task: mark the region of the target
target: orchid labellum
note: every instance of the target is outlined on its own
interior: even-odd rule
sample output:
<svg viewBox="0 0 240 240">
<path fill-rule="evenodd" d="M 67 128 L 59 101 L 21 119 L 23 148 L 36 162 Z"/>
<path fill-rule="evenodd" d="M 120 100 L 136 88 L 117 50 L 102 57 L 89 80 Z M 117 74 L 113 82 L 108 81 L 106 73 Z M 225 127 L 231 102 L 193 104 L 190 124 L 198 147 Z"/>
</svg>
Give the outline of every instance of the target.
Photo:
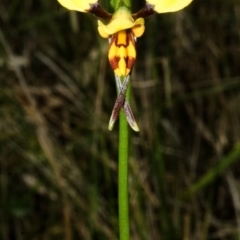
<svg viewBox="0 0 240 240">
<path fill-rule="evenodd" d="M 111 131 L 122 107 L 127 120 L 132 129 L 139 132 L 138 126 L 134 118 L 132 111 L 128 102 L 125 98 L 130 76 L 136 57 L 136 46 L 135 48 L 136 39 L 142 35 L 145 29 L 144 24 L 144 18 L 148 17 L 155 13 L 162 13 L 179 11 L 191 3 L 192 0 L 147 0 L 145 6 L 138 12 L 132 15 L 128 8 L 122 4 L 120 4 L 118 9 L 114 14 L 110 14 L 102 8 L 96 0 L 57 0 L 61 5 L 68 9 L 82 12 L 91 13 L 97 17 L 109 21 L 109 24 L 104 24 L 98 19 L 98 30 L 101 37 L 109 39 L 109 51 L 108 56 L 110 64 L 115 74 L 115 79 L 118 91 L 118 95 L 112 113 L 109 124 L 109 129 Z"/>
</svg>

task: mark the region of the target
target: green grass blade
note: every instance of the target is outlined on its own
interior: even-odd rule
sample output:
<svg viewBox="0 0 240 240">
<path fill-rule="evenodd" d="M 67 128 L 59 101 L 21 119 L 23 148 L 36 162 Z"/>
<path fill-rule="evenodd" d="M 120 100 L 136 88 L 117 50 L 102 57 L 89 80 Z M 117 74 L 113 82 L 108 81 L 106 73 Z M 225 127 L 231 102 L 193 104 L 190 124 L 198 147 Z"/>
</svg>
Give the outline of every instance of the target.
<svg viewBox="0 0 240 240">
<path fill-rule="evenodd" d="M 221 160 L 219 162 L 216 166 L 211 169 L 199 180 L 191 186 L 183 193 L 183 197 L 186 198 L 187 198 L 195 194 L 202 189 L 208 185 L 216 179 L 216 177 L 223 173 L 225 170 L 237 161 L 239 161 L 240 157 L 240 143 L 238 143 L 232 151 L 225 157 Z"/>
</svg>

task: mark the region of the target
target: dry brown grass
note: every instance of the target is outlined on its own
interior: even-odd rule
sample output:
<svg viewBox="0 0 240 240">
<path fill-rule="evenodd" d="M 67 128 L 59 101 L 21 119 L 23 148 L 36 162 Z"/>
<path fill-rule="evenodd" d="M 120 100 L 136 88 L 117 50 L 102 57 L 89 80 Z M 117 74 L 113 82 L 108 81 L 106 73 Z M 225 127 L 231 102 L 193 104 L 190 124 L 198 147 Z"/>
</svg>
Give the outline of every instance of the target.
<svg viewBox="0 0 240 240">
<path fill-rule="evenodd" d="M 117 124 L 111 133 L 106 129 L 116 95 L 113 77 L 107 59 L 107 43 L 97 35 L 96 22 L 93 16 L 66 12 L 54 1 L 13 1 L 1 0 L 0 5 L 0 183 L 0 240 L 73 239 L 118 239 L 117 194 Z M 131 104 L 141 131 L 131 134 L 131 155 L 129 160 L 130 172 L 129 180 L 131 240 L 146 239 L 177 239 L 192 240 L 217 239 L 240 239 L 239 141 L 240 137 L 240 80 L 239 67 L 240 45 L 240 1 L 205 1 L 195 0 L 189 8 L 176 14 L 157 15 L 146 20 L 146 33 L 137 43 L 138 57 L 132 78 L 133 95 Z M 135 3 L 134 8 L 140 8 L 140 4 Z"/>
</svg>

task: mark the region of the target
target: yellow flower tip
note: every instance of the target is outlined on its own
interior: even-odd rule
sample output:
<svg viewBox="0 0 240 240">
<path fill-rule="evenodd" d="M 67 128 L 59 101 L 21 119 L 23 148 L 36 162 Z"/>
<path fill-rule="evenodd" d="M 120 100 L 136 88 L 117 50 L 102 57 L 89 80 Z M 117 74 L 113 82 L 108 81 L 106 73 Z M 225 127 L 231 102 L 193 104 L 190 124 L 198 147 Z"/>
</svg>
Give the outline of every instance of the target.
<svg viewBox="0 0 240 240">
<path fill-rule="evenodd" d="M 135 132 L 139 132 L 140 130 L 136 122 L 135 123 L 135 119 L 133 122 L 129 122 L 128 120 L 128 122 L 130 126 Z M 113 128 L 115 123 L 116 119 L 113 119 L 112 116 L 109 122 L 108 129 L 110 131 L 112 131 Z"/>
<path fill-rule="evenodd" d="M 112 130 L 114 126 L 115 120 L 114 121 L 111 117 L 108 127 L 108 130 L 111 131 L 112 131 Z"/>
<path fill-rule="evenodd" d="M 107 38 L 117 32 L 128 29 L 133 29 L 133 32 L 136 37 L 141 36 L 143 33 L 145 28 L 144 27 L 144 19 L 140 18 L 135 21 L 134 21 L 128 8 L 122 6 L 114 13 L 111 20 L 109 24 L 105 25 L 99 19 L 98 24 L 98 29 L 99 33 L 103 38 Z"/>
<path fill-rule="evenodd" d="M 151 4 L 156 12 L 160 13 L 173 12 L 178 11 L 184 8 L 189 5 L 192 1 L 193 0 L 147 0 L 147 3 Z"/>
<path fill-rule="evenodd" d="M 59 3 L 64 7 L 70 10 L 73 10 L 83 12 L 88 12 L 90 9 L 92 4 L 94 4 L 98 2 L 97 0 L 58 0 Z"/>
<path fill-rule="evenodd" d="M 136 122 L 135 121 L 131 127 L 134 131 L 139 132 L 140 130 Z"/>
</svg>

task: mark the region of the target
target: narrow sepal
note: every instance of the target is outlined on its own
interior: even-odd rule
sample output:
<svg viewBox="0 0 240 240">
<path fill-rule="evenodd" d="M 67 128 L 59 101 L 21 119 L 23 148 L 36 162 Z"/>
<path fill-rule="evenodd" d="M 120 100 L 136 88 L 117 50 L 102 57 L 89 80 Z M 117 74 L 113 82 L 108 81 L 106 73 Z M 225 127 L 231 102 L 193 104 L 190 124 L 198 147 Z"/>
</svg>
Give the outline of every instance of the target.
<svg viewBox="0 0 240 240">
<path fill-rule="evenodd" d="M 123 108 L 127 121 L 132 129 L 137 132 L 139 132 L 139 128 L 136 122 L 130 106 L 127 100 L 125 100 L 123 107 Z"/>
<path fill-rule="evenodd" d="M 130 106 L 127 100 L 126 99 L 126 94 L 127 88 L 129 81 L 130 76 L 129 75 L 124 79 L 123 83 L 123 85 L 119 76 L 115 75 L 115 78 L 117 89 L 119 93 L 114 106 L 111 117 L 110 118 L 108 129 L 111 130 L 112 130 L 115 123 L 118 117 L 120 111 L 122 107 L 127 120 L 127 121 L 132 129 L 137 132 L 139 131 L 139 128 L 136 122 Z"/>
<path fill-rule="evenodd" d="M 116 78 L 117 88 L 119 92 L 119 93 L 114 105 L 110 119 L 108 129 L 111 130 L 113 129 L 114 124 L 116 121 L 119 114 L 119 112 L 123 105 L 125 100 L 127 88 L 129 81 L 129 76 L 130 75 L 126 76 L 124 80 L 122 86 L 120 81 L 120 84 Z"/>
</svg>

